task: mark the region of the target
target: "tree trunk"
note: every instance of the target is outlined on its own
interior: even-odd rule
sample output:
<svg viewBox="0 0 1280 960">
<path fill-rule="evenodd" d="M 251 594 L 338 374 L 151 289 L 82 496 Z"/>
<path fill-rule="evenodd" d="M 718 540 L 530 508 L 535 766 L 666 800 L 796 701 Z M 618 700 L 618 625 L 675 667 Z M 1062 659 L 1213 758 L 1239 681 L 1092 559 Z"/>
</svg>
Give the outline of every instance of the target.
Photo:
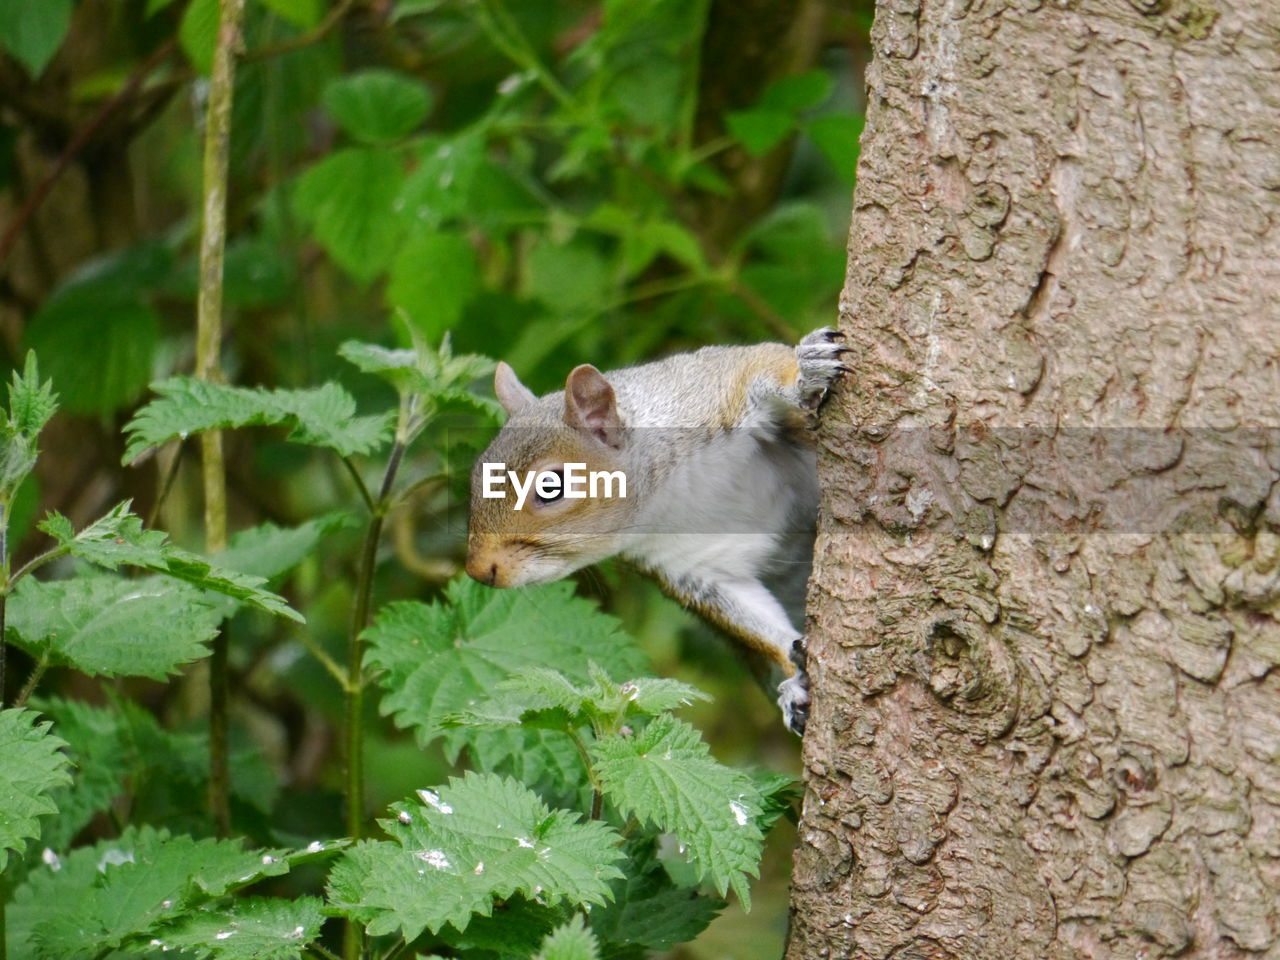
<svg viewBox="0 0 1280 960">
<path fill-rule="evenodd" d="M 1280 3 L 1260 0 L 881 0 L 841 319 L 854 369 L 824 415 L 824 507 L 811 592 L 810 659 L 815 699 L 805 743 L 807 787 L 795 867 L 790 960 L 838 957 L 979 960 L 1062 958 L 1280 958 L 1280 443 Z"/>
</svg>

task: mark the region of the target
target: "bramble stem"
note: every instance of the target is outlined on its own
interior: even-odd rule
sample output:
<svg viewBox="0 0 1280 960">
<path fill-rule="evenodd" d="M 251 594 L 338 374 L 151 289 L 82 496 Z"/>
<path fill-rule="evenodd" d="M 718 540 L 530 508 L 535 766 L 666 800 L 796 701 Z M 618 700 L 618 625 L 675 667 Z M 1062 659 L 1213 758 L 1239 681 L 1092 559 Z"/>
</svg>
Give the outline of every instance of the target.
<svg viewBox="0 0 1280 960">
<path fill-rule="evenodd" d="M 220 354 L 222 337 L 223 273 L 227 226 L 226 221 L 229 152 L 236 53 L 244 16 L 245 0 L 221 0 L 219 29 L 210 83 L 206 116 L 203 167 L 203 217 L 200 248 L 200 266 L 197 311 L 196 378 L 210 382 L 221 382 Z M 228 638 L 224 629 L 214 638 L 209 673 L 210 713 L 210 766 L 209 807 L 219 836 L 227 836 L 230 828 L 227 717 L 228 681 L 227 672 Z M 206 546 L 210 554 L 225 550 L 227 540 L 226 483 L 221 431 L 211 430 L 201 434 Z"/>
</svg>

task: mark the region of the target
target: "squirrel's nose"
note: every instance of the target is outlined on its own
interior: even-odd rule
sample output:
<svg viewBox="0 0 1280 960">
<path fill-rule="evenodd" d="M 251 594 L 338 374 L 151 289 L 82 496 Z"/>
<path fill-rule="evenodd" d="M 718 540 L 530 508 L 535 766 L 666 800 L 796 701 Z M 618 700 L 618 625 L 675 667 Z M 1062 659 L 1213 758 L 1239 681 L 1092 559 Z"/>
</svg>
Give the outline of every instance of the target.
<svg viewBox="0 0 1280 960">
<path fill-rule="evenodd" d="M 483 556 L 469 556 L 466 565 L 466 572 L 473 579 L 489 586 L 495 586 L 498 578 L 498 564 Z"/>
</svg>

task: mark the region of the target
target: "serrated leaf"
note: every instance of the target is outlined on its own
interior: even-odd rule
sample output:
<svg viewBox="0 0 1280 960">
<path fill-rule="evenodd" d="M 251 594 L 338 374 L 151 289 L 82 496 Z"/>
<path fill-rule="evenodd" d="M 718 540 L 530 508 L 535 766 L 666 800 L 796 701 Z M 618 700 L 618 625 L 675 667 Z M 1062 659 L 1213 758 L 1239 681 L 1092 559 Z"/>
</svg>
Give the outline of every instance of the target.
<svg viewBox="0 0 1280 960">
<path fill-rule="evenodd" d="M 140 519 L 129 512 L 130 503 L 126 501 L 77 534 L 64 516 L 53 513 L 38 527 L 56 540 L 69 554 L 111 570 L 123 565 L 134 566 L 181 580 L 201 589 L 221 593 L 273 614 L 304 622 L 304 618 L 275 593 L 261 589 L 263 578 L 218 568 L 202 557 L 173 546 L 162 532 L 144 530 Z"/>
<path fill-rule="evenodd" d="M 172 924 L 156 930 L 145 946 L 163 951 L 179 950 L 188 955 L 216 960 L 298 960 L 307 944 L 318 937 L 325 919 L 322 900 L 311 897 L 301 897 L 291 900 L 276 898 L 255 897 L 233 901 L 228 907 L 195 911 Z"/>
<path fill-rule="evenodd" d="M 145 826 L 141 828 L 128 827 L 118 838 L 76 850 L 45 868 L 34 870 L 13 897 L 17 913 L 37 913 L 31 925 L 34 955 L 49 960 L 95 956 L 138 937 L 151 937 L 156 930 L 196 905 L 234 891 L 266 877 L 280 875 L 289 871 L 290 861 L 283 852 L 244 849 L 241 840 L 198 840 Z"/>
<path fill-rule="evenodd" d="M 610 902 L 591 911 L 590 926 L 606 944 L 637 945 L 654 950 L 668 951 L 677 944 L 692 940 L 706 928 L 725 906 L 724 901 L 700 894 L 697 890 L 677 885 L 656 858 L 656 839 L 647 838 L 630 843 L 632 857 L 624 878 L 611 883 L 612 898 Z"/>
<path fill-rule="evenodd" d="M 135 301 L 95 298 L 90 289 L 51 298 L 30 322 L 24 333 L 24 344 L 42 357 L 45 371 L 58 386 L 62 405 L 69 412 L 85 414 L 107 414 L 135 402 L 142 394 L 150 378 L 160 334 L 159 316 L 149 307 Z"/>
<path fill-rule="evenodd" d="M 435 342 L 460 320 L 464 308 L 479 288 L 479 269 L 474 249 L 463 234 L 445 231 L 417 230 L 394 258 L 386 293 L 388 303 L 393 307 L 404 311 L 413 327 L 428 341 Z"/>
<path fill-rule="evenodd" d="M 729 112 L 725 117 L 725 122 L 730 134 L 751 153 L 758 156 L 768 152 L 796 128 L 795 115 L 785 110 L 758 108 L 750 110 Z"/>
<path fill-rule="evenodd" d="M 15 371 L 9 389 L 9 412 L 7 425 L 10 430 L 35 437 L 41 431 L 58 408 L 58 398 L 52 389 L 52 381 L 47 379 L 42 381 L 40 377 L 36 352 L 27 351 L 22 372 Z"/>
<path fill-rule="evenodd" d="M 445 601 L 429 605 L 413 602 L 393 603 L 383 608 L 364 636 L 369 644 L 368 663 L 384 672 L 377 678 L 384 691 L 381 712 L 393 715 L 398 726 L 412 727 L 423 746 L 443 736 L 451 757 L 475 737 L 476 731 L 445 729 L 445 719 L 483 700 L 496 685 L 511 676 L 555 661 L 571 680 L 587 681 L 589 662 L 596 662 L 609 676 L 633 676 L 644 672 L 645 658 L 613 618 L 600 613 L 592 604 L 573 595 L 573 584 L 563 582 L 515 591 L 497 591 L 461 578 L 447 586 Z"/>
<path fill-rule="evenodd" d="M 605 796 L 626 816 L 632 816 L 676 835 L 701 879 L 711 882 L 722 895 L 730 886 L 749 910 L 748 875 L 756 876 L 764 837 L 756 822 L 763 802 L 752 780 L 742 773 L 717 763 L 694 727 L 665 714 L 654 719 L 643 731 L 633 736 L 607 735 L 591 745 L 593 764 Z"/>
<path fill-rule="evenodd" d="M 123 461 L 130 464 L 148 449 L 206 430 L 281 424 L 293 427 L 288 440 L 327 447 L 343 456 L 366 455 L 380 448 L 390 436 L 391 415 L 355 416 L 355 400 L 333 382 L 311 390 L 269 390 L 212 384 L 189 377 L 175 377 L 152 385 L 157 398 L 146 404 L 124 428 L 128 441 Z"/>
<path fill-rule="evenodd" d="M 355 139 L 372 144 L 386 144 L 402 139 L 421 123 L 428 113 L 431 102 L 427 88 L 420 82 L 409 76 L 384 69 L 369 69 L 332 80 L 325 88 L 322 99 L 325 109 L 344 131 Z"/>
<path fill-rule="evenodd" d="M 353 148 L 334 152 L 313 166 L 302 175 L 293 194 L 293 208 L 298 217 L 310 226 L 318 240 L 335 262 L 360 283 L 367 283 L 388 267 L 398 247 L 401 224 L 393 209 L 405 175 L 400 160 L 390 151 L 371 148 Z"/>
<path fill-rule="evenodd" d="M 50 794 L 55 788 L 70 783 L 69 760 L 61 751 L 66 742 L 48 733 L 52 724 L 46 721 L 37 723 L 38 714 L 29 710 L 18 708 L 0 710 L 0 797 L 0 870 L 4 869 L 10 851 L 22 852 L 27 840 L 40 836 L 39 816 L 58 812 Z"/>
<path fill-rule="evenodd" d="M 200 591 L 181 582 L 155 576 L 131 580 L 100 573 L 61 581 L 43 582 L 29 577 L 20 582 L 8 601 L 7 628 L 17 634 L 9 639 L 37 659 L 47 656 L 55 663 L 69 665 L 91 676 L 140 676 L 163 680 L 180 666 L 207 655 L 207 645 L 215 635 L 222 615 L 201 601 Z"/>
<path fill-rule="evenodd" d="M 576 914 L 569 922 L 556 929 L 545 939 L 535 960 L 600 960 L 599 942 L 593 932 L 588 928 L 581 914 Z"/>
<path fill-rule="evenodd" d="M 400 931 L 410 941 L 425 929 L 437 932 L 447 923 L 463 931 L 473 914 L 490 915 L 494 901 L 518 894 L 551 902 L 603 903 L 610 880 L 622 875 L 613 864 L 620 859 L 618 833 L 601 821 L 581 822 L 578 814 L 562 810 L 551 811 L 531 790 L 508 778 L 470 772 L 436 791 L 420 791 L 421 802 L 393 806 L 396 819 L 382 822 L 393 842 L 367 842 L 357 845 L 337 863 L 330 874 L 328 890 L 330 904 L 366 924 L 371 935 Z"/>
<path fill-rule="evenodd" d="M 211 73 L 220 19 L 219 0 L 191 0 L 182 17 L 179 28 L 179 41 L 184 53 L 198 73 L 206 76 Z"/>
<path fill-rule="evenodd" d="M 62 43 L 69 26 L 72 9 L 72 0 L 0 0 L 0 44 L 27 68 L 32 77 L 39 77 Z"/>
</svg>

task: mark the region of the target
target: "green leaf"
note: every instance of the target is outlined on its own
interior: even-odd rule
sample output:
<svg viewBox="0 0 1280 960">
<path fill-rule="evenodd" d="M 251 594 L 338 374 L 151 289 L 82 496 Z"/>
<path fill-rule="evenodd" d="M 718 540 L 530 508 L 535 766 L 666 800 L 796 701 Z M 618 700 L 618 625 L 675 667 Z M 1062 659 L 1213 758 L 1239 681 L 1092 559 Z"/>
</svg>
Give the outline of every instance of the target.
<svg viewBox="0 0 1280 960">
<path fill-rule="evenodd" d="M 435 352 L 423 345 L 413 350 L 388 348 L 356 341 L 347 341 L 339 349 L 339 354 L 363 371 L 386 380 L 401 394 L 417 394 L 426 409 L 438 404 L 450 402 L 462 403 L 500 419 L 502 410 L 490 399 L 471 393 L 468 388 L 476 379 L 489 377 L 496 365 L 490 358 L 471 354 L 454 355 L 447 335 L 442 338 L 440 347 Z"/>
<path fill-rule="evenodd" d="M 39 77 L 62 43 L 69 26 L 72 9 L 72 0 L 0 0 L 0 44 L 27 68 L 32 77 Z"/>
<path fill-rule="evenodd" d="M 157 398 L 146 404 L 124 428 L 128 439 L 124 462 L 131 463 L 147 449 L 206 430 L 261 425 L 287 424 L 293 428 L 290 441 L 327 447 L 344 456 L 366 455 L 380 448 L 389 438 L 393 415 L 355 416 L 355 400 L 334 382 L 309 390 L 270 390 L 219 385 L 186 377 L 175 377 L 152 385 Z"/>
<path fill-rule="evenodd" d="M 796 121 L 794 114 L 784 110 L 758 108 L 750 110 L 729 112 L 725 116 L 725 122 L 730 134 L 751 153 L 758 156 L 766 153 L 778 144 L 795 129 Z"/>
<path fill-rule="evenodd" d="M 147 0 L 146 8 L 143 15 L 144 19 L 149 18 L 161 10 L 173 4 L 176 0 Z"/>
<path fill-rule="evenodd" d="M 430 107 L 430 99 L 427 88 L 420 82 L 406 75 L 383 69 L 371 69 L 334 79 L 324 90 L 322 98 L 326 110 L 346 133 L 355 139 L 371 144 L 392 143 L 405 137 L 424 120 Z"/>
<path fill-rule="evenodd" d="M 590 602 L 573 596 L 573 584 L 563 582 L 519 590 L 493 590 L 465 578 L 448 584 L 445 601 L 430 605 L 414 602 L 398 602 L 384 606 L 367 632 L 369 667 L 383 671 L 378 680 L 384 691 L 381 712 L 393 715 L 398 726 L 414 728 L 419 742 L 424 746 L 443 736 L 451 757 L 483 732 L 463 729 L 446 730 L 445 719 L 487 698 L 498 682 L 551 662 L 560 664 L 565 675 L 576 682 L 588 680 L 588 663 L 595 662 L 610 676 L 630 677 L 644 672 L 645 659 L 631 638 L 621 632 L 617 620 L 600 613 Z"/>
<path fill-rule="evenodd" d="M 802 73 L 780 78 L 772 83 L 763 93 L 757 106 L 764 109 L 798 112 L 816 107 L 829 97 L 834 86 L 834 79 L 828 71 L 820 70 L 812 70 Z"/>
<path fill-rule="evenodd" d="M 211 72 L 220 20 L 219 0 L 192 0 L 183 14 L 179 29 L 179 40 L 183 51 L 197 72 L 206 76 Z"/>
<path fill-rule="evenodd" d="M 325 537 L 336 531 L 353 526 L 356 521 L 352 513 L 345 511 L 333 511 L 293 527 L 283 528 L 269 522 L 244 530 L 232 535 L 228 549 L 216 556 L 219 566 L 242 573 L 271 579 L 290 571 L 315 550 Z"/>
<path fill-rule="evenodd" d="M 38 454 L 38 435 L 57 409 L 57 397 L 52 393 L 50 381 L 40 382 L 35 353 L 28 351 L 23 373 L 15 371 L 9 391 L 9 412 L 0 410 L 0 508 L 11 512 L 4 518 L 11 538 L 18 534 L 12 515 L 18 490 L 34 467 Z"/>
<path fill-rule="evenodd" d="M 401 223 L 394 213 L 394 205 L 404 178 L 401 162 L 393 152 L 372 148 L 353 148 L 335 152 L 314 165 L 301 176 L 293 195 L 293 207 L 297 216 L 311 227 L 317 239 L 336 263 L 360 283 L 367 283 L 388 267 L 398 247 Z"/>
<path fill-rule="evenodd" d="M 852 114 L 831 114 L 811 121 L 805 127 L 806 133 L 827 159 L 844 182 L 853 184 L 860 148 L 859 140 L 865 123 L 865 116 Z"/>
<path fill-rule="evenodd" d="M 10 430 L 33 437 L 38 435 L 58 408 L 57 395 L 52 392 L 52 380 L 41 381 L 35 352 L 28 351 L 21 374 L 15 370 L 9 390 L 9 413 L 6 426 Z"/>
<path fill-rule="evenodd" d="M 177 580 L 152 577 L 131 580 L 103 573 L 44 583 L 29 577 L 21 581 L 8 601 L 7 628 L 18 635 L 9 639 L 36 658 L 50 656 L 54 663 L 69 665 L 91 676 L 141 676 L 161 680 L 176 672 L 179 666 L 207 655 L 207 644 L 216 634 L 221 615 L 201 601 L 201 592 Z"/>
<path fill-rule="evenodd" d="M 168 831 L 129 827 L 116 839 L 78 849 L 44 869 L 35 869 L 14 895 L 13 908 L 23 925 L 30 923 L 37 958 L 89 958 L 155 932 L 196 905 L 245 887 L 266 877 L 284 875 L 300 857 L 282 851 L 245 849 L 241 840 L 197 840 L 188 836 L 169 836 Z"/>
<path fill-rule="evenodd" d="M 600 960 L 599 944 L 594 934 L 587 927 L 581 914 L 575 914 L 571 920 L 554 931 L 543 941 L 542 948 L 534 960 Z"/>
<path fill-rule="evenodd" d="M 582 237 L 561 245 L 545 236 L 539 238 L 526 258 L 523 292 L 558 311 L 596 313 L 604 309 L 614 287 L 606 261 L 595 245 Z"/>
<path fill-rule="evenodd" d="M 665 714 L 654 719 L 643 731 L 633 736 L 607 735 L 592 745 L 594 766 L 605 797 L 622 812 L 676 835 L 701 879 L 711 882 L 722 895 L 731 886 L 748 910 L 750 905 L 747 875 L 756 875 L 764 837 L 756 821 L 762 809 L 762 798 L 749 777 L 714 760 L 694 727 Z"/>
<path fill-rule="evenodd" d="M 304 618 L 277 595 L 260 588 L 263 578 L 217 568 L 204 558 L 169 544 L 164 532 L 143 530 L 141 520 L 129 511 L 130 503 L 126 501 L 77 534 L 68 520 L 53 512 L 38 527 L 51 536 L 70 554 L 111 570 L 123 565 L 134 566 L 181 580 L 199 588 L 224 594 L 268 612 L 304 623 Z"/>
<path fill-rule="evenodd" d="M 620 859 L 618 833 L 601 821 L 581 822 L 578 813 L 549 809 L 531 790 L 508 778 L 470 772 L 437 791 L 420 790 L 421 803 L 394 805 L 395 818 L 381 823 L 394 842 L 363 842 L 351 850 L 334 866 L 328 882 L 329 903 L 363 923 L 374 936 L 399 930 L 410 941 L 425 929 L 437 932 L 447 923 L 462 931 L 473 914 L 490 915 L 495 899 L 505 899 L 517 893 L 547 902 L 604 903 L 610 880 L 622 876 L 614 864 Z"/>
<path fill-rule="evenodd" d="M 632 857 L 625 870 L 626 876 L 611 883 L 611 901 L 592 911 L 590 917 L 591 927 L 605 943 L 620 945 L 637 945 L 653 950 L 667 951 L 678 944 L 692 940 L 706 928 L 725 906 L 724 901 L 703 895 L 696 890 L 676 884 L 656 857 L 657 838 L 644 838 L 630 841 Z"/>
<path fill-rule="evenodd" d="M 390 306 L 404 310 L 414 328 L 430 342 L 439 341 L 446 331 L 457 324 L 464 308 L 479 288 L 479 269 L 475 253 L 469 241 L 461 233 L 421 230 L 414 233 L 396 256 L 392 266 L 386 296 Z"/>
<path fill-rule="evenodd" d="M 309 29 L 316 26 L 320 21 L 323 10 L 323 0 L 260 0 L 263 4 L 278 16 L 304 29 Z"/>
<path fill-rule="evenodd" d="M 10 851 L 22 852 L 26 840 L 40 836 L 39 816 L 58 812 L 50 794 L 55 788 L 70 783 L 69 760 L 59 749 L 66 745 L 62 740 L 49 734 L 50 722 L 37 722 L 38 713 L 19 708 L 0 710 L 0 771 L 0 870 L 4 869 Z"/>
<path fill-rule="evenodd" d="M 485 162 L 485 140 L 479 132 L 465 132 L 449 138 L 429 137 L 417 149 L 418 165 L 405 179 L 395 206 L 410 227 L 434 227 L 460 215 L 474 220 L 476 212 L 472 199 L 473 187 Z"/>
<path fill-rule="evenodd" d="M 159 317 L 150 307 L 131 300 L 100 299 L 94 286 L 82 291 L 73 290 L 53 298 L 33 317 L 24 334 L 24 344 L 43 358 L 45 371 L 58 386 L 63 407 L 74 414 L 107 414 L 131 404 L 141 396 L 150 378 L 160 334 Z"/>
<path fill-rule="evenodd" d="M 162 951 L 179 950 L 189 955 L 216 960 L 298 960 L 307 944 L 318 937 L 325 919 L 322 901 L 311 896 L 289 900 L 276 898 L 254 897 L 234 901 L 225 908 L 199 910 L 155 931 L 148 945 Z"/>
</svg>

